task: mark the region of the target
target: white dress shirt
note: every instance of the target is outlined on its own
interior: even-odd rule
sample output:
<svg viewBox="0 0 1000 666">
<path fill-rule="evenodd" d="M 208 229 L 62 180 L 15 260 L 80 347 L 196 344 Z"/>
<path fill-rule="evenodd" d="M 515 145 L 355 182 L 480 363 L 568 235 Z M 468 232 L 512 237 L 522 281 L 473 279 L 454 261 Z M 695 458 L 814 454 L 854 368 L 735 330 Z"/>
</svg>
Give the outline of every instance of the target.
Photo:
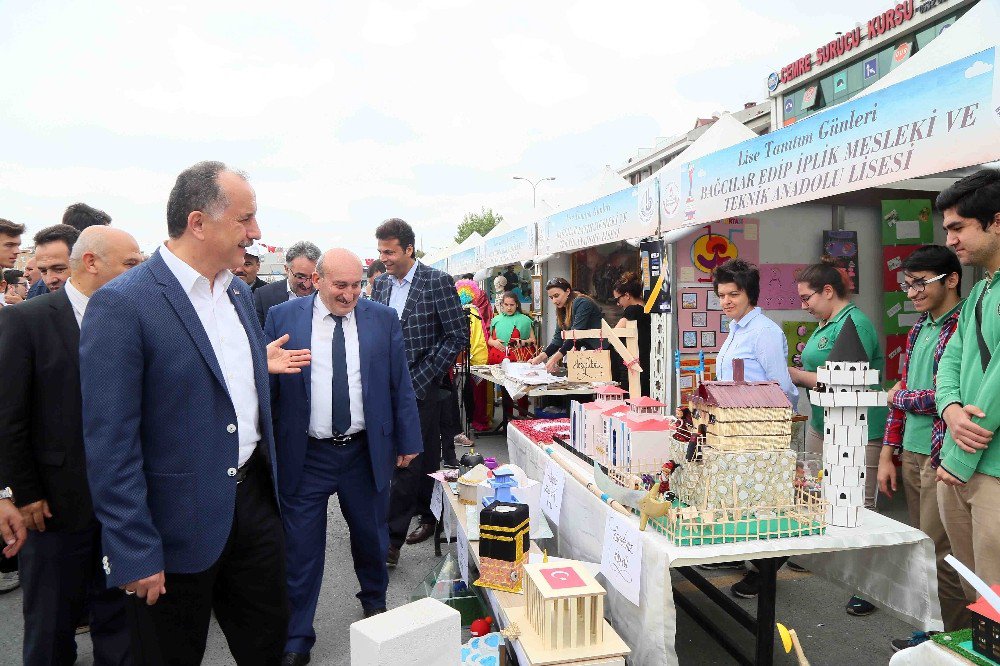
<svg viewBox="0 0 1000 666">
<path fill-rule="evenodd" d="M 286 279 L 286 289 L 288 294 L 289 300 L 294 299 L 299 297 L 293 290 L 290 284 L 290 280 Z"/>
<path fill-rule="evenodd" d="M 311 397 L 310 421 L 308 431 L 309 436 L 320 439 L 333 437 L 333 389 L 332 385 L 333 363 L 332 339 L 336 323 L 335 319 L 320 297 L 315 295 L 312 320 L 310 379 Z M 365 429 L 359 343 L 356 312 L 352 310 L 349 314 L 344 316 L 342 325 L 345 339 L 346 363 L 351 421 L 350 429 L 342 435 L 353 434 Z"/>
<path fill-rule="evenodd" d="M 89 299 L 89 297 L 81 293 L 72 282 L 72 277 L 64 283 L 63 288 L 66 292 L 74 312 L 78 325 L 82 325 L 82 322 Z"/>
<path fill-rule="evenodd" d="M 224 270 L 217 274 L 212 284 L 202 275 L 170 251 L 165 244 L 159 250 L 162 258 L 177 279 L 190 300 L 207 334 L 217 361 L 221 369 L 237 418 L 236 424 L 239 442 L 239 466 L 245 464 L 254 451 L 260 439 L 259 418 L 259 404 L 249 338 L 227 290 L 234 277 L 230 271 Z"/>
<path fill-rule="evenodd" d="M 396 310 L 398 316 L 401 318 L 408 296 L 417 267 L 418 262 L 416 260 L 402 280 L 398 280 L 392 275 L 389 276 L 391 286 L 391 290 L 388 305 Z"/>
</svg>

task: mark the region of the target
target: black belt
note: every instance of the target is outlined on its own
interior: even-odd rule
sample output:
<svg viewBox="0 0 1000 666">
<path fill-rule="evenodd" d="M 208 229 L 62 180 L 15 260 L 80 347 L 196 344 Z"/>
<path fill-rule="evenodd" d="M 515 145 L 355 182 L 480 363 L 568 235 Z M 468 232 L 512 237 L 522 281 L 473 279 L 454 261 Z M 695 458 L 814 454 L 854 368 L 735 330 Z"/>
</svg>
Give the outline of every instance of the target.
<svg viewBox="0 0 1000 666">
<path fill-rule="evenodd" d="M 366 439 L 366 433 L 365 429 L 349 435 L 338 435 L 328 438 L 311 438 L 318 442 L 336 447 L 342 447 L 358 441 L 362 441 Z"/>
<path fill-rule="evenodd" d="M 244 482 L 254 466 L 254 462 L 258 454 L 256 449 L 251 456 L 242 466 L 238 468 L 235 477 L 238 485 L 243 482 Z"/>
</svg>

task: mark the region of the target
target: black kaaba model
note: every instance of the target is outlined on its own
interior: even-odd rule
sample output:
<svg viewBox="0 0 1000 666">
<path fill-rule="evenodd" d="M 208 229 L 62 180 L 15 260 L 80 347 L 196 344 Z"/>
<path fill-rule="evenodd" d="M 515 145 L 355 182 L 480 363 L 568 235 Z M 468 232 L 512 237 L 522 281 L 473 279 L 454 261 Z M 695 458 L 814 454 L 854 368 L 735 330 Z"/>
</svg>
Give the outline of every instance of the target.
<svg viewBox="0 0 1000 666">
<path fill-rule="evenodd" d="M 529 531 L 529 508 L 526 504 L 498 501 L 494 501 L 481 511 L 479 530 L 480 577 L 474 584 L 484 587 L 516 593 L 521 591 L 523 574 L 523 566 L 527 559 L 530 546 Z"/>
</svg>

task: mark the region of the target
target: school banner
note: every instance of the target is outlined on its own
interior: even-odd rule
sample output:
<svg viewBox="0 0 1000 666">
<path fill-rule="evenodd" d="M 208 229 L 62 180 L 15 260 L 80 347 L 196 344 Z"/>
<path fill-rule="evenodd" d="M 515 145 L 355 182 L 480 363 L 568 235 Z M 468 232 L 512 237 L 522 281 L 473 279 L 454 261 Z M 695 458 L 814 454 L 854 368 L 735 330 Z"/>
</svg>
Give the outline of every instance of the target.
<svg viewBox="0 0 1000 666">
<path fill-rule="evenodd" d="M 544 255 L 575 250 L 630 239 L 641 238 L 655 234 L 658 226 L 657 185 L 655 179 L 648 179 L 639 185 L 629 187 L 591 202 L 553 214 L 538 223 L 537 255 Z"/>
<path fill-rule="evenodd" d="M 483 267 L 488 268 L 513 264 L 530 260 L 535 256 L 535 223 L 526 226 L 517 228 L 491 238 L 486 239 L 483 245 L 484 250 Z"/>
<path fill-rule="evenodd" d="M 482 254 L 482 246 L 474 246 L 451 255 L 447 259 L 448 271 L 452 276 L 456 276 L 468 273 L 475 273 L 480 267 L 480 262 Z"/>
<path fill-rule="evenodd" d="M 441 271 L 447 273 L 448 259 L 449 258 L 445 257 L 431 264 L 431 267 Z"/>
<path fill-rule="evenodd" d="M 992 161 L 1000 157 L 1000 121 L 998 117 L 996 48 L 989 49 L 798 121 L 792 125 L 683 164 L 660 174 L 660 202 L 663 232 L 818 199 L 835 194 L 881 186 L 911 178 Z"/>
</svg>

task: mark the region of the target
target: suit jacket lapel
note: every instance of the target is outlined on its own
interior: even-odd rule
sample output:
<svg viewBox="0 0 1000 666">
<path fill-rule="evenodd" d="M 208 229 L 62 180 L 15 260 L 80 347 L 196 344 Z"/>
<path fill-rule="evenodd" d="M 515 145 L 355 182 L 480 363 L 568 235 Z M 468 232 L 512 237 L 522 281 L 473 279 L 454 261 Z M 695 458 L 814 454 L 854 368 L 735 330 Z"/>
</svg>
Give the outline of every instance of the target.
<svg viewBox="0 0 1000 666">
<path fill-rule="evenodd" d="M 63 342 L 74 364 L 79 368 L 80 329 L 71 303 L 65 289 L 61 289 L 50 305 L 55 311 L 56 328 L 59 336 Z"/>
<path fill-rule="evenodd" d="M 405 322 L 412 312 L 421 289 L 422 289 L 425 275 L 422 264 L 418 262 L 416 270 L 411 284 L 409 290 L 404 308 L 400 318 L 402 322 Z"/>
<path fill-rule="evenodd" d="M 212 348 L 210 341 L 189 297 L 183 290 L 180 284 L 157 252 L 148 261 L 150 268 L 164 289 L 163 293 L 166 299 L 174 309 L 208 366 L 228 396 L 228 390 L 220 366 Z"/>
<path fill-rule="evenodd" d="M 294 326 L 288 344 L 296 343 L 288 348 L 295 349 L 309 349 L 314 352 L 311 348 L 312 320 L 313 309 L 317 293 L 309 297 L 303 297 L 296 300 L 296 305 L 300 307 L 300 311 L 294 321 Z M 302 367 L 301 377 L 304 384 L 304 389 L 307 400 L 311 400 L 311 366 Z"/>
<path fill-rule="evenodd" d="M 359 301 L 355 309 L 359 349 L 360 366 L 364 403 L 368 404 L 370 365 L 372 359 L 371 336 L 374 329 L 371 310 L 365 301 Z"/>
<path fill-rule="evenodd" d="M 240 297 L 243 290 L 250 294 L 250 287 L 238 278 L 234 278 L 227 290 L 228 295 L 235 309 L 246 332 L 251 353 L 257 390 L 259 395 L 269 391 L 269 384 L 266 353 L 266 349 L 257 343 L 257 332 L 260 328 L 256 313 L 250 313 L 245 307 L 246 302 Z"/>
</svg>

